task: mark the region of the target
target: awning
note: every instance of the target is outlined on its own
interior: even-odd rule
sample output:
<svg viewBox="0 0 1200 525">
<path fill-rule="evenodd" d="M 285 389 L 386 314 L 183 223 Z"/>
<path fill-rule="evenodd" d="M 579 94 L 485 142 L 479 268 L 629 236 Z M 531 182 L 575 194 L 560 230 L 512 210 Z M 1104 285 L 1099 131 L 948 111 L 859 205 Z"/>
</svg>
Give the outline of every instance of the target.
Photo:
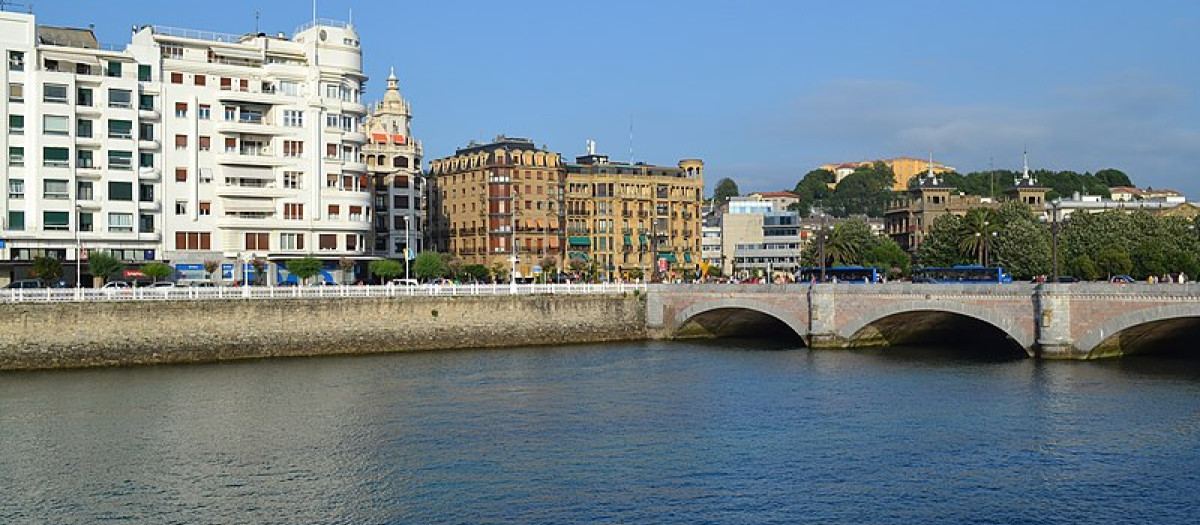
<svg viewBox="0 0 1200 525">
<path fill-rule="evenodd" d="M 631 239 L 631 235 L 626 234 L 625 236 L 624 234 L 624 245 L 628 246 L 632 245 Z"/>
<path fill-rule="evenodd" d="M 222 177 L 231 178 L 256 179 L 269 180 L 274 180 L 275 176 L 271 168 L 244 167 L 223 167 L 221 173 Z"/>
<path fill-rule="evenodd" d="M 558 248 L 559 246 L 559 238 L 557 237 L 551 237 L 549 240 L 549 247 L 552 248 Z"/>
<path fill-rule="evenodd" d="M 532 219 L 525 219 L 525 228 L 528 230 L 532 230 L 534 227 L 534 220 Z"/>
<path fill-rule="evenodd" d="M 692 259 L 690 255 L 690 253 L 686 252 L 684 254 L 684 258 L 686 263 L 692 263 Z"/>
<path fill-rule="evenodd" d="M 215 54 L 219 56 L 226 57 L 247 59 L 258 60 L 262 60 L 262 54 L 261 50 L 255 49 L 243 49 L 216 47 L 211 47 L 210 50 Z"/>
<path fill-rule="evenodd" d="M 590 246 L 590 237 L 569 237 L 569 245 L 582 246 Z"/>
<path fill-rule="evenodd" d="M 544 223 L 542 219 L 537 219 L 536 222 L 536 227 L 539 231 L 540 230 L 544 229 Z"/>
<path fill-rule="evenodd" d="M 402 135 L 391 135 L 392 142 L 397 145 L 404 145 L 406 142 L 406 137 Z"/>
<path fill-rule="evenodd" d="M 229 212 L 274 212 L 275 208 L 273 200 L 269 199 L 231 199 L 227 198 L 220 201 L 224 211 Z"/>
<path fill-rule="evenodd" d="M 549 228 L 552 230 L 557 230 L 559 226 L 558 225 L 558 221 L 556 218 L 552 218 L 550 219 L 549 220 Z"/>
<path fill-rule="evenodd" d="M 388 139 L 388 135 L 384 134 L 372 133 L 371 138 L 373 143 L 382 144 L 386 144 Z"/>
<path fill-rule="evenodd" d="M 590 260 L 589 256 L 585 253 L 581 252 L 568 252 L 568 259 L 580 259 L 584 261 L 588 261 Z"/>
<path fill-rule="evenodd" d="M 670 252 L 660 252 L 658 255 L 658 259 L 664 259 L 670 263 L 677 263 L 677 259 L 674 253 Z"/>
<path fill-rule="evenodd" d="M 639 244 L 644 245 L 648 244 L 647 238 L 644 234 L 640 234 L 639 237 Z"/>
<path fill-rule="evenodd" d="M 99 58 L 90 56 L 47 51 L 43 51 L 41 55 L 43 59 L 54 60 L 62 62 L 81 64 L 86 64 L 98 68 L 102 65 Z M 63 72 L 67 69 L 61 69 Z"/>
</svg>

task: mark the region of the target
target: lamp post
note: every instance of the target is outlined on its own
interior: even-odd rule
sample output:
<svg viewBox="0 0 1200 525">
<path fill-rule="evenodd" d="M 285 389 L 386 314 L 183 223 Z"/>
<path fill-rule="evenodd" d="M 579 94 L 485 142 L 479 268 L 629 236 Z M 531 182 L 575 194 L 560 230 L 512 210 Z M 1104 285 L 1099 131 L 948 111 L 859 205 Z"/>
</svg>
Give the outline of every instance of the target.
<svg viewBox="0 0 1200 525">
<path fill-rule="evenodd" d="M 1057 283 L 1059 278 L 1058 247 L 1058 229 L 1059 225 L 1058 218 L 1058 213 L 1061 203 L 1061 199 L 1055 199 L 1051 201 L 1052 218 L 1051 216 L 1052 249 L 1052 282 Z"/>
<path fill-rule="evenodd" d="M 403 215 L 405 226 L 404 258 L 405 264 L 405 275 L 406 283 L 410 276 L 409 266 L 410 246 L 410 215 Z"/>
<path fill-rule="evenodd" d="M 82 207 L 76 204 L 75 209 L 76 213 L 75 222 L 75 232 L 76 256 L 76 284 L 75 286 L 77 290 L 81 289 L 81 274 L 82 248 L 80 232 L 81 227 L 80 220 Z"/>
</svg>

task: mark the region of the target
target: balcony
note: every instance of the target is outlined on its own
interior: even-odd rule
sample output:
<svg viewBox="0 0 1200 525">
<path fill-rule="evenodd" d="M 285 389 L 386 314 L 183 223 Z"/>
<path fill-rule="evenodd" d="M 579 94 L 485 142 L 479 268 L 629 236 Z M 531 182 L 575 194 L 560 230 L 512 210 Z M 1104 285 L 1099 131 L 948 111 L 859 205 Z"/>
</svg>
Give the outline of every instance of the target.
<svg viewBox="0 0 1200 525">
<path fill-rule="evenodd" d="M 367 142 L 367 138 L 365 134 L 361 132 L 345 132 L 343 135 L 343 141 L 353 143 L 359 144 L 363 144 Z"/>
<path fill-rule="evenodd" d="M 157 120 L 161 118 L 161 114 L 156 108 L 150 107 L 139 107 L 139 120 Z"/>
<path fill-rule="evenodd" d="M 98 116 L 103 113 L 102 109 L 92 104 L 77 104 L 75 107 L 77 115 L 84 116 Z"/>
<path fill-rule="evenodd" d="M 294 195 L 295 191 L 275 187 L 273 183 L 260 186 L 248 185 L 234 185 L 220 184 L 215 189 L 216 196 L 227 198 L 261 198 L 266 199 L 281 198 Z"/>
<path fill-rule="evenodd" d="M 357 161 L 347 161 L 343 163 L 343 167 L 342 171 L 344 172 L 348 171 L 353 172 L 365 172 L 367 168 L 365 163 Z"/>
<path fill-rule="evenodd" d="M 152 181 L 156 182 L 161 180 L 161 171 L 159 168 L 151 167 L 143 167 L 138 170 L 139 179 L 145 181 Z"/>
<path fill-rule="evenodd" d="M 283 104 L 291 102 L 287 97 L 273 90 L 261 91 L 240 90 L 237 86 L 223 86 L 218 94 L 217 99 L 222 102 L 242 102 L 246 103 L 270 105 Z"/>
<path fill-rule="evenodd" d="M 153 232 L 139 232 L 137 235 L 137 240 L 147 242 L 162 242 L 162 236 L 161 232 L 155 231 Z"/>
<path fill-rule="evenodd" d="M 143 211 L 157 212 L 162 210 L 161 202 L 157 201 L 138 201 L 138 210 Z"/>
<path fill-rule="evenodd" d="M 216 132 L 229 134 L 242 133 L 265 135 L 282 135 L 292 133 L 282 127 L 276 126 L 272 123 L 260 117 L 250 117 L 243 115 L 237 120 L 225 120 L 217 121 L 215 126 Z"/>
<path fill-rule="evenodd" d="M 244 150 L 237 152 L 229 152 L 219 153 L 215 156 L 217 164 L 234 165 L 259 166 L 282 166 L 287 164 L 294 159 L 299 159 L 302 157 L 290 157 L 284 158 L 276 157 L 271 155 L 271 150 L 266 148 L 255 150 Z"/>
<path fill-rule="evenodd" d="M 138 147 L 140 150 L 157 151 L 161 148 L 161 143 L 159 140 L 151 138 L 140 138 L 138 142 Z"/>
</svg>

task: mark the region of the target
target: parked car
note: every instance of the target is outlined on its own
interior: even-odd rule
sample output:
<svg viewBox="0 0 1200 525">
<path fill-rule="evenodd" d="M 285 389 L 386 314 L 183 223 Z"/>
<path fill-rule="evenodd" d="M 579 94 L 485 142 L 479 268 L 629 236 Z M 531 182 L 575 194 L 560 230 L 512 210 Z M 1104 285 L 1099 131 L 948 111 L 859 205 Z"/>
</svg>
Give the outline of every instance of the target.
<svg viewBox="0 0 1200 525">
<path fill-rule="evenodd" d="M 1109 282 L 1115 284 L 1121 285 L 1134 283 L 1135 281 L 1131 276 L 1125 275 L 1117 275 L 1110 277 Z"/>
<path fill-rule="evenodd" d="M 454 286 L 455 284 L 454 282 L 448 279 L 442 278 L 438 278 L 430 280 L 428 284 L 438 286 Z"/>
<path fill-rule="evenodd" d="M 1062 283 L 1074 283 L 1081 282 L 1079 278 L 1072 276 L 1059 276 L 1057 282 Z"/>
<path fill-rule="evenodd" d="M 45 287 L 41 280 L 35 279 L 14 280 L 3 288 L 10 289 L 26 289 L 45 288 Z"/>
<path fill-rule="evenodd" d="M 414 286 L 418 286 L 418 282 L 414 279 L 392 279 L 386 284 L 389 286 L 395 287 Z"/>
<path fill-rule="evenodd" d="M 149 285 L 149 287 L 156 288 L 173 288 L 178 287 L 176 283 L 168 281 L 158 281 L 160 282 L 155 282 Z"/>
<path fill-rule="evenodd" d="M 102 289 L 127 289 L 132 288 L 131 283 L 124 281 L 109 281 L 102 286 Z"/>
</svg>

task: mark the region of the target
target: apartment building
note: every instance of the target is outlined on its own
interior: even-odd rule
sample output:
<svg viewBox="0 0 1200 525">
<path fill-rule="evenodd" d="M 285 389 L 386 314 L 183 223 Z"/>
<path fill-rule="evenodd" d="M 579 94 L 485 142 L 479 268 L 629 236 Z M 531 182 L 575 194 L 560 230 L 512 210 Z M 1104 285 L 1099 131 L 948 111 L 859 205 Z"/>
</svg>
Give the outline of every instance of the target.
<svg viewBox="0 0 1200 525">
<path fill-rule="evenodd" d="M 412 258 L 424 248 L 423 240 L 426 229 L 424 209 L 425 177 L 420 168 L 423 149 L 421 142 L 413 139 L 411 132 L 411 107 L 399 92 L 399 82 L 393 70 L 387 80 L 387 88 L 382 101 L 374 106 L 364 125 L 368 141 L 362 148 L 374 201 L 375 219 L 370 243 L 373 255 L 391 259 Z"/>
<path fill-rule="evenodd" d="M 557 268 L 563 268 L 563 190 L 566 174 L 560 155 L 535 146 L 532 140 L 499 136 L 488 144 L 472 144 L 456 150 L 453 156 L 432 161 L 430 167 L 428 221 L 432 249 L 452 254 L 464 265 L 479 264 L 519 280 L 531 279 L 542 272 L 548 257 Z"/>
<path fill-rule="evenodd" d="M 64 261 L 67 283 L 74 283 L 75 273 L 68 270 L 89 250 L 103 249 L 132 264 L 161 259 L 164 227 L 160 211 L 163 201 L 161 179 L 146 167 L 159 167 L 157 133 L 161 123 L 161 102 L 154 88 L 152 65 L 138 63 L 129 52 L 100 44 L 91 30 L 38 26 L 30 14 L 0 12 L 0 50 L 7 62 L 0 75 L 7 92 L 0 109 L 0 117 L 7 125 L 0 137 L 0 149 L 8 154 L 0 170 L 0 182 L 6 190 L 0 202 L 0 282 L 26 277 L 33 258 L 50 257 Z"/>
<path fill-rule="evenodd" d="M 335 279 L 339 259 L 365 259 L 371 248 L 364 243 L 372 228 L 371 193 L 360 148 L 368 141 L 359 125 L 367 110 L 359 98 L 365 82 L 358 37 L 351 24 L 322 20 L 303 25 L 292 35 L 236 35 L 146 25 L 134 33 L 128 52 L 150 73 L 140 92 L 156 97 L 162 120 L 154 143 L 139 151 L 143 176 L 162 182 L 163 258 L 174 263 L 181 277 L 204 278 L 204 261 L 223 260 L 222 279 L 243 280 L 241 261 L 258 258 L 270 261 L 268 276 L 250 276 L 255 280 L 273 282 L 287 277 L 280 267 L 289 259 L 313 256 L 326 261 L 325 280 Z"/>
<path fill-rule="evenodd" d="M 635 278 L 660 279 L 682 278 L 687 275 L 697 275 L 703 252 L 702 245 L 703 161 L 696 159 L 680 160 L 676 166 L 661 166 L 612 162 L 607 156 L 596 154 L 594 142 L 588 141 L 587 154 L 576 158 L 576 163 L 566 165 L 566 186 L 567 259 L 583 260 L 595 275 L 607 280 Z"/>
<path fill-rule="evenodd" d="M 781 200 L 760 194 L 753 194 L 745 197 L 732 197 L 728 204 L 728 212 L 721 216 L 720 253 L 721 265 L 723 274 L 744 278 L 748 277 L 772 275 L 776 272 L 793 273 L 800 268 L 800 258 L 803 241 L 800 216 L 796 211 L 787 211 Z"/>
</svg>

